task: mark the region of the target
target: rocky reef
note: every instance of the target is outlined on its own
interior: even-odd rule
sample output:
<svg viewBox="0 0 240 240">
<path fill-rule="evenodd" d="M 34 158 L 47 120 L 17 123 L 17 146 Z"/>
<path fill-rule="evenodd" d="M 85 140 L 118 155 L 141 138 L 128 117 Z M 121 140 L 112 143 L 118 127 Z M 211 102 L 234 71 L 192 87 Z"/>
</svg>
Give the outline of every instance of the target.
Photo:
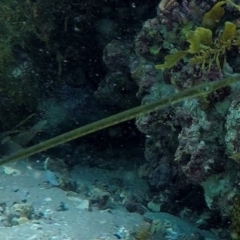
<svg viewBox="0 0 240 240">
<path fill-rule="evenodd" d="M 136 119 L 136 126 L 146 136 L 145 147 L 145 158 L 147 162 L 141 169 L 155 195 L 155 199 L 166 210 L 176 212 L 176 207 L 180 213 L 188 208 L 181 202 L 188 202 L 193 194 L 202 191 L 203 200 L 202 213 L 208 211 L 209 217 L 201 227 L 211 224 L 211 214 L 217 213 L 223 228 L 228 228 L 227 220 L 236 222 L 233 218 L 232 211 L 238 211 L 234 207 L 234 197 L 238 195 L 240 190 L 239 185 L 239 111 L 238 95 L 239 85 L 229 86 L 198 99 L 188 100 L 160 111 Z M 134 40 L 134 54 L 132 45 L 122 43 L 118 44 L 123 50 L 121 55 L 111 47 L 111 42 L 105 49 L 112 49 L 111 57 L 115 57 L 114 63 L 120 63 L 114 67 L 116 73 L 119 68 L 124 68 L 139 87 L 136 95 L 143 105 L 204 82 L 219 81 L 227 76 L 232 76 L 239 72 L 238 66 L 239 58 L 238 52 L 239 48 L 238 42 L 240 38 L 238 21 L 240 8 L 236 2 L 228 1 L 217 2 L 213 1 L 204 2 L 192 1 L 167 1 L 161 0 L 157 8 L 157 16 L 146 21 Z M 239 239 L 238 230 L 237 224 L 231 228 L 232 239 Z M 105 60 L 107 56 L 103 58 L 111 73 L 113 70 L 113 63 Z M 197 202 L 188 207 L 197 211 L 200 207 Z M 179 202 L 171 209 L 168 205 L 169 201 L 175 201 Z M 191 190 L 187 197 L 183 192 Z"/>
<path fill-rule="evenodd" d="M 133 4 L 123 1 L 101 1 L 97 3 L 93 0 L 78 5 L 64 1 L 56 8 L 47 1 L 29 1 L 16 7 L 21 14 L 16 16 L 27 25 L 22 26 L 21 36 L 16 36 L 10 9 L 15 9 L 12 1 L 4 2 L 6 8 L 0 8 L 0 12 L 9 15 L 4 31 L 0 32 L 0 36 L 12 36 L 1 44 L 8 47 L 0 55 L 0 73 L 3 77 L 0 86 L 1 131 L 12 137 L 20 118 L 24 119 L 36 111 L 36 119 L 48 120 L 43 138 L 72 128 L 138 105 L 149 103 L 203 83 L 218 81 L 240 73 L 239 63 L 240 41 L 240 6 L 238 1 L 163 0 L 154 2 L 149 5 L 140 0 Z M 239 84 L 234 84 L 195 99 L 189 99 L 175 105 L 137 118 L 134 124 L 131 123 L 98 135 L 107 146 L 110 141 L 116 151 L 117 144 L 123 146 L 127 142 L 129 153 L 144 148 L 144 158 L 138 166 L 139 175 L 146 180 L 150 188 L 149 198 L 142 201 L 140 207 L 139 202 L 132 200 L 124 206 L 130 211 L 144 211 L 143 205 L 152 202 L 161 206 L 161 210 L 177 215 L 204 229 L 214 229 L 220 239 L 240 239 L 239 206 L 240 184 L 240 129 L 238 121 L 240 120 Z M 76 151 L 76 145 L 67 145 L 61 155 L 71 152 L 77 159 L 80 155 L 90 165 L 112 168 L 123 167 L 118 164 L 109 164 L 109 160 L 117 153 L 105 148 L 105 160 L 101 159 L 102 142 L 96 144 L 97 150 L 86 140 Z M 91 162 L 85 152 L 90 152 L 97 158 L 102 160 L 101 164 Z M 50 15 L 42 10 L 47 7 L 52 10 Z"/>
</svg>

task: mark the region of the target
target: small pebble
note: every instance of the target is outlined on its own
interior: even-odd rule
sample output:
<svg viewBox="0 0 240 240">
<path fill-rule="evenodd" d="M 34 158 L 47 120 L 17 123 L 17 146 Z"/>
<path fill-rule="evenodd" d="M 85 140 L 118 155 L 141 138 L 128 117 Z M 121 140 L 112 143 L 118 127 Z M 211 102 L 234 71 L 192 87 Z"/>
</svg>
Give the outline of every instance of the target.
<svg viewBox="0 0 240 240">
<path fill-rule="evenodd" d="M 44 201 L 49 202 L 53 200 L 49 197 L 47 198 L 45 198 Z"/>
<path fill-rule="evenodd" d="M 42 229 L 42 226 L 39 224 L 33 224 L 31 227 L 31 229 L 38 230 Z"/>
</svg>

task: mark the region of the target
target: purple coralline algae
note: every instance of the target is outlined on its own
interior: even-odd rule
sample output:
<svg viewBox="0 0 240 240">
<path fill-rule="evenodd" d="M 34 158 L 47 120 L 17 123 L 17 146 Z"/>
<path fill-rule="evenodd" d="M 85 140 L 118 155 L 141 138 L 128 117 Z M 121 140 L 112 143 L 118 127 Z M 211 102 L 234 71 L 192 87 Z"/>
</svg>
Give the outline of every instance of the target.
<svg viewBox="0 0 240 240">
<path fill-rule="evenodd" d="M 161 21 L 161 23 L 170 26 L 175 22 L 179 23 L 184 21 L 191 20 L 197 20 L 206 12 L 210 9 L 212 4 L 218 1 L 214 0 L 206 1 L 200 1 L 198 0 L 194 1 L 190 1 L 184 0 L 180 3 L 176 0 L 161 0 L 157 8 L 158 12 L 158 17 Z"/>
</svg>

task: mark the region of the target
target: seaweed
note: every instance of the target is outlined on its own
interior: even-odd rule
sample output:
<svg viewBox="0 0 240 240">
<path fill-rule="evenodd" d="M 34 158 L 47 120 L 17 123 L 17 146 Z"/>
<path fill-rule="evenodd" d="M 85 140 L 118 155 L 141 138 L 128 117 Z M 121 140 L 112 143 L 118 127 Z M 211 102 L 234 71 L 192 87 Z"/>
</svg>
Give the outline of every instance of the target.
<svg viewBox="0 0 240 240">
<path fill-rule="evenodd" d="M 228 21 L 224 22 L 224 28 L 222 33 L 215 38 L 212 36 L 216 33 L 213 31 L 221 20 L 225 12 L 224 7 L 227 3 L 240 11 L 240 6 L 234 3 L 230 0 L 218 2 L 213 6 L 211 10 L 205 13 L 202 21 L 202 25 L 194 30 L 187 31 L 185 35 L 186 41 L 190 44 L 188 49 L 179 51 L 169 55 L 165 56 L 165 62 L 162 64 L 158 64 L 154 67 L 157 69 L 162 69 L 162 70 L 171 68 L 179 62 L 182 58 L 186 57 L 188 62 L 192 64 L 196 64 L 201 65 L 202 69 L 207 70 L 211 68 L 212 64 L 216 64 L 220 68 L 222 68 L 226 62 L 226 52 L 230 50 L 234 47 L 240 47 L 240 33 L 237 29 L 236 24 Z M 222 63 L 220 59 L 224 59 Z"/>
<path fill-rule="evenodd" d="M 154 67 L 158 70 L 163 69 L 169 69 L 173 67 L 177 63 L 184 57 L 187 55 L 188 51 L 181 51 L 177 52 L 173 54 L 168 55 L 164 57 L 165 62 L 163 64 L 159 64 Z"/>
<path fill-rule="evenodd" d="M 203 18 L 202 23 L 201 25 L 205 28 L 212 29 L 214 29 L 220 21 L 223 16 L 225 12 L 224 7 L 225 4 L 226 6 L 226 1 L 220 1 L 215 4 L 211 10 L 204 14 Z"/>
<path fill-rule="evenodd" d="M 186 39 L 190 44 L 188 49 L 184 51 L 181 51 L 165 56 L 165 64 L 159 64 L 154 67 L 157 69 L 164 69 L 171 68 L 175 65 L 184 57 L 188 57 L 188 62 L 192 64 L 197 64 L 201 65 L 202 69 L 211 69 L 212 64 L 216 64 L 220 69 L 226 61 L 226 52 L 232 49 L 233 46 L 240 47 L 240 34 L 237 30 L 235 24 L 230 22 L 225 22 L 224 28 L 222 33 L 218 37 L 214 42 L 212 30 L 201 27 L 196 28 L 194 31 L 189 31 L 186 35 Z M 221 65 L 220 58 L 224 58 L 224 63 Z"/>
</svg>

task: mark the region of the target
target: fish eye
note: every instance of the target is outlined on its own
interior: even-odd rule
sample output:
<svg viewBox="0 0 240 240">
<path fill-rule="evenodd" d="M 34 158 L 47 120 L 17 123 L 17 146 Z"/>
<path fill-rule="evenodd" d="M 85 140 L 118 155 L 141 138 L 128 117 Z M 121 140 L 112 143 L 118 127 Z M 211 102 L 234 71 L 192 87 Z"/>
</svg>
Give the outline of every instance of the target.
<svg viewBox="0 0 240 240">
<path fill-rule="evenodd" d="M 202 89 L 203 92 L 209 92 L 211 88 L 210 87 L 208 84 L 207 86 L 203 86 Z"/>
</svg>

